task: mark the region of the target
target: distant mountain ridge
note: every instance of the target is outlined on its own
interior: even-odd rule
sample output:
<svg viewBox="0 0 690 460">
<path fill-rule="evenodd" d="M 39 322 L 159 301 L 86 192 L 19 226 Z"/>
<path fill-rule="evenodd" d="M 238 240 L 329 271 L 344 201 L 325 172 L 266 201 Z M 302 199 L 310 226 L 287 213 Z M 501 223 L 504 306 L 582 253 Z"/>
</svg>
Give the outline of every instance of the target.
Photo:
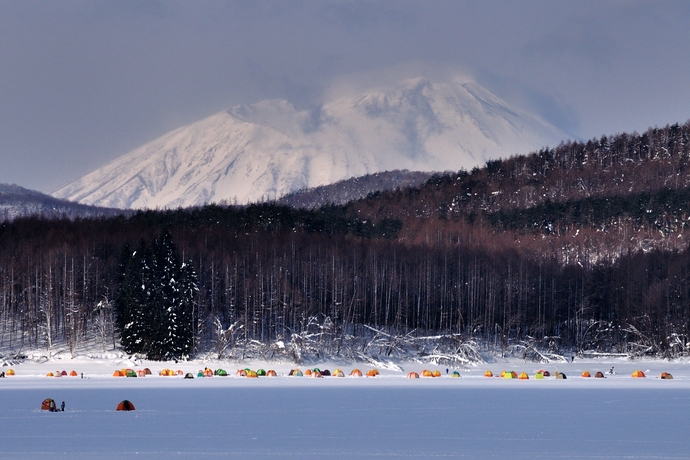
<svg viewBox="0 0 690 460">
<path fill-rule="evenodd" d="M 420 186 L 431 177 L 433 173 L 416 171 L 396 170 L 371 174 L 348 179 L 331 184 L 290 193 L 277 200 L 277 203 L 299 208 L 314 209 L 326 205 L 342 205 L 351 201 L 367 197 L 370 193 L 381 192 L 403 188 Z"/>
<path fill-rule="evenodd" d="M 94 205 L 122 208 L 176 208 L 225 201 L 239 204 L 276 199 L 295 191 L 329 184 L 349 178 L 391 170 L 432 171 L 455 170 L 481 165 L 489 159 L 523 153 L 560 142 L 568 136 L 545 121 L 507 104 L 476 83 L 462 80 L 438 83 L 420 78 L 405 81 L 393 88 L 385 88 L 352 97 L 336 98 L 313 110 L 298 110 L 286 100 L 270 100 L 251 105 L 241 105 L 175 130 L 117 159 L 105 166 L 53 192 L 54 196 Z"/>
<path fill-rule="evenodd" d="M 124 214 L 130 214 L 130 211 L 92 206 L 76 203 L 60 199 L 32 190 L 24 188 L 15 184 L 0 184 L 0 222 L 13 220 L 20 217 L 35 216 L 50 218 L 61 218 L 107 217 Z"/>
</svg>

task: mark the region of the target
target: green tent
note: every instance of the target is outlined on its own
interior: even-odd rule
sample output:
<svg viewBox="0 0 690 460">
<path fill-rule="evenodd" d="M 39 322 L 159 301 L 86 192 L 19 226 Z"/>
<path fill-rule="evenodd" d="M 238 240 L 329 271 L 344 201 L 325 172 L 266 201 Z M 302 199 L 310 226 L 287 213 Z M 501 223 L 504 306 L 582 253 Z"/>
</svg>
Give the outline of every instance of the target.
<svg viewBox="0 0 690 460">
<path fill-rule="evenodd" d="M 219 376 L 226 376 L 228 375 L 226 371 L 223 369 L 220 369 L 216 370 L 216 375 Z"/>
<path fill-rule="evenodd" d="M 299 377 L 303 376 L 303 373 L 299 370 L 295 370 L 292 375 L 295 376 L 299 376 Z"/>
<path fill-rule="evenodd" d="M 136 371 L 130 370 L 126 372 L 126 377 L 137 377 Z"/>
<path fill-rule="evenodd" d="M 544 375 L 540 372 L 537 372 L 534 377 L 536 379 L 544 379 Z"/>
<path fill-rule="evenodd" d="M 266 376 L 266 371 L 263 369 L 259 369 L 256 371 L 257 375 L 258 376 Z"/>
<path fill-rule="evenodd" d="M 197 375 L 197 377 L 203 378 L 204 376 L 203 372 L 201 371 L 199 371 Z"/>
</svg>

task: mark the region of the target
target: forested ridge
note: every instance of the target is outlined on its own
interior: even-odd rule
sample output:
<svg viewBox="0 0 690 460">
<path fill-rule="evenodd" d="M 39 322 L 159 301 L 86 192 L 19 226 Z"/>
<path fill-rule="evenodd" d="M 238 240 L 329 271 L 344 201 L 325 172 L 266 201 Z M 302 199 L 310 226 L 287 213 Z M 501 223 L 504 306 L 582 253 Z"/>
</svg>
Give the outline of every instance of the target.
<svg viewBox="0 0 690 460">
<path fill-rule="evenodd" d="M 469 360 L 482 346 L 499 353 L 517 352 L 542 360 L 551 353 L 618 353 L 630 355 L 678 356 L 688 354 L 690 318 L 689 186 L 690 122 L 636 133 L 607 136 L 585 142 L 570 142 L 532 154 L 491 161 L 484 168 L 432 176 L 424 185 L 376 193 L 344 205 L 308 210 L 268 203 L 239 207 L 211 205 L 196 209 L 138 212 L 130 217 L 66 220 L 23 218 L 0 225 L 0 348 L 15 351 L 66 344 L 73 353 L 95 341 L 103 350 L 119 346 L 160 359 L 205 354 L 221 357 L 287 357 L 298 361 L 318 355 L 357 359 L 423 355 L 445 362 Z M 155 260 L 140 255 L 165 242 L 176 271 L 186 266 L 189 298 L 179 316 L 170 316 L 171 329 L 187 344 L 172 351 L 136 350 L 123 335 L 125 324 L 118 306 L 125 287 L 135 287 Z M 175 278 L 151 269 L 147 279 L 179 284 Z M 124 269 L 129 256 L 142 269 Z M 131 296 L 147 309 L 144 297 Z"/>
</svg>

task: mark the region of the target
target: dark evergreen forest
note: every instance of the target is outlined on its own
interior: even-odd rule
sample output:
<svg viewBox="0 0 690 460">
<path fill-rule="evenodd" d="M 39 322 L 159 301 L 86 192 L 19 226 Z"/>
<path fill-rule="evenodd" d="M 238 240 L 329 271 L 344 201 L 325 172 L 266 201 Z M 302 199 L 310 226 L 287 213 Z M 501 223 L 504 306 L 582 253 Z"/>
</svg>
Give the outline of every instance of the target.
<svg viewBox="0 0 690 460">
<path fill-rule="evenodd" d="M 162 360 L 210 353 L 216 356 L 287 356 L 298 361 L 307 356 L 391 356 L 411 351 L 458 358 L 469 345 L 498 352 L 608 354 L 675 356 L 688 354 L 690 319 L 690 204 L 690 122 L 583 142 L 570 142 L 527 155 L 492 161 L 483 168 L 433 176 L 422 186 L 377 193 L 345 205 L 306 210 L 269 203 L 238 207 L 209 205 L 198 209 L 138 212 L 130 217 L 65 220 L 22 218 L 0 225 L 0 348 L 15 351 L 65 344 L 74 354 L 88 343 L 106 350 L 118 346 Z M 178 347 L 165 348 L 153 339 L 143 350 L 133 347 L 126 324 L 163 324 L 167 320 Z M 183 295 L 163 287 L 149 303 L 134 292 L 143 279 L 157 279 L 155 286 L 172 286 L 169 276 L 150 267 L 167 259 L 178 275 L 185 266 Z M 177 310 L 133 321 L 121 316 L 135 302 L 160 312 Z M 432 349 L 419 344 L 434 336 Z"/>
</svg>

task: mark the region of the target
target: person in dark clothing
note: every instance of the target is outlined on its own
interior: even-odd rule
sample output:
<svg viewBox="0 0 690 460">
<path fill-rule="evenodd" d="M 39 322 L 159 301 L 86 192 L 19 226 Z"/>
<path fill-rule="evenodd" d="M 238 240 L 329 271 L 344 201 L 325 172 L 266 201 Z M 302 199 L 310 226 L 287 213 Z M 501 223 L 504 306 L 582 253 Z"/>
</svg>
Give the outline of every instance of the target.
<svg viewBox="0 0 690 460">
<path fill-rule="evenodd" d="M 66 402 L 62 401 L 61 406 L 61 411 L 64 412 L 65 408 L 65 403 Z"/>
</svg>

